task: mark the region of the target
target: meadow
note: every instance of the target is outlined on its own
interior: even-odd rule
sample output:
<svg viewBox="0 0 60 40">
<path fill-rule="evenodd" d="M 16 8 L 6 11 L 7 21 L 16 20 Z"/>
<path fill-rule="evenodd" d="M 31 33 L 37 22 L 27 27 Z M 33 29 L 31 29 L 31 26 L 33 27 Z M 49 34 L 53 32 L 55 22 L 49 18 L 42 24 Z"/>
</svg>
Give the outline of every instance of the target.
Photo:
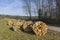
<svg viewBox="0 0 60 40">
<path fill-rule="evenodd" d="M 7 19 L 1 19 L 0 22 L 0 40 L 60 40 L 60 32 L 53 31 L 48 29 L 48 32 L 43 36 L 36 36 L 35 34 L 31 33 L 27 33 L 20 30 L 16 31 L 17 32 L 10 30 L 10 28 L 7 24 Z"/>
</svg>

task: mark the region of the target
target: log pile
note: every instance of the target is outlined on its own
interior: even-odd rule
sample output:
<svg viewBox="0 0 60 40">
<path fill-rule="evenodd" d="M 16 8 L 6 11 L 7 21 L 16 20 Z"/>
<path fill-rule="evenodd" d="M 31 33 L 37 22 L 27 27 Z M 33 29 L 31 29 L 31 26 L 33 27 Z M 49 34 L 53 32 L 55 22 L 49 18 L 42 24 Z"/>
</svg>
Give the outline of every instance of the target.
<svg viewBox="0 0 60 40">
<path fill-rule="evenodd" d="M 11 27 L 12 27 L 14 23 L 16 20 L 17 19 L 8 19 L 8 23 L 7 24 Z"/>
<path fill-rule="evenodd" d="M 45 35 L 47 32 L 47 26 L 44 22 L 40 21 L 36 22 L 33 26 L 33 29 L 34 33 L 38 36 Z"/>
<path fill-rule="evenodd" d="M 21 27 L 24 23 L 26 21 L 22 20 L 11 19 L 9 20 L 8 21 L 8 25 L 13 28 L 14 31 L 16 31 L 21 28 Z"/>
<path fill-rule="evenodd" d="M 25 21 L 25 23 L 23 25 L 23 29 L 25 32 L 29 32 L 32 31 L 32 27 L 31 29 L 33 22 L 31 21 Z"/>
<path fill-rule="evenodd" d="M 33 30 L 34 33 L 38 36 L 45 35 L 47 32 L 48 27 L 47 26 L 44 22 L 40 21 L 38 21 L 34 23 L 31 21 L 19 20 L 13 19 L 9 19 L 8 21 L 8 25 L 12 27 L 14 31 L 16 31 L 22 27 L 23 31 L 27 32 L 31 32 Z"/>
</svg>

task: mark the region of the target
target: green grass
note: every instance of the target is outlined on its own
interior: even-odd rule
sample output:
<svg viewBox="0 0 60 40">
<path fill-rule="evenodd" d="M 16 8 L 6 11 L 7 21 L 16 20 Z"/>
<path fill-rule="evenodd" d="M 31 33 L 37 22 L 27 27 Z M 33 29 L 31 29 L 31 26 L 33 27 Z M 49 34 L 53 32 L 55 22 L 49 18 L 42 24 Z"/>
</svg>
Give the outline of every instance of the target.
<svg viewBox="0 0 60 40">
<path fill-rule="evenodd" d="M 47 34 L 43 36 L 39 36 L 39 37 L 33 34 L 29 34 L 21 31 L 22 30 L 17 30 L 19 31 L 15 32 L 9 29 L 10 28 L 7 24 L 7 20 L 0 20 L 0 40 L 60 40 L 60 33 L 59 32 L 51 31 L 53 30 L 48 30 Z"/>
</svg>

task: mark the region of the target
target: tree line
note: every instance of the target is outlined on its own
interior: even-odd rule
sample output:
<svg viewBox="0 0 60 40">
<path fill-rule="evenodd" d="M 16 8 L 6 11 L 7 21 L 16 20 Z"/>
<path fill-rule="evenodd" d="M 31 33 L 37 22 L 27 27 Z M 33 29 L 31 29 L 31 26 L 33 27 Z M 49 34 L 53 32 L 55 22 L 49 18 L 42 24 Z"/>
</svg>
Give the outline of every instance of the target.
<svg viewBox="0 0 60 40">
<path fill-rule="evenodd" d="M 25 19 L 24 18 L 28 19 L 32 19 L 35 18 L 33 19 L 37 18 L 38 20 L 42 20 L 46 22 L 52 23 L 56 23 L 54 22 L 58 23 L 60 19 L 60 8 L 59 4 L 60 6 L 60 1 L 58 0 L 24 0 L 24 8 L 27 15 L 27 16 L 22 16 L 24 17 L 20 16 L 9 16 L 9 18 L 21 18 Z M 32 16 L 32 11 L 33 11 L 35 16 Z M 8 17 L 7 15 L 6 17 Z M 35 5 L 32 5 L 33 4 Z M 32 8 L 31 9 L 31 7 L 32 7 Z M 32 10 L 33 9 L 35 10 Z M 28 15 L 29 15 L 30 16 L 28 16 Z M 37 15 L 37 16 L 36 17 L 36 15 Z"/>
<path fill-rule="evenodd" d="M 59 7 L 60 1 L 58 0 L 27 0 L 23 1 L 25 2 L 25 7 L 27 14 L 29 14 L 31 20 L 32 13 L 33 12 L 31 12 L 33 8 L 37 11 L 32 11 L 36 14 L 35 12 L 37 12 L 38 16 L 38 19 L 41 19 L 47 21 L 45 20 L 50 20 L 51 23 L 52 19 L 54 22 L 54 19 L 57 23 L 60 19 L 59 20 L 60 16 L 59 18 L 60 14 L 59 13 L 60 9 L 60 5 Z M 36 8 L 35 9 L 32 5 L 32 2 L 34 4 Z M 32 9 L 30 8 L 33 7 Z"/>
</svg>

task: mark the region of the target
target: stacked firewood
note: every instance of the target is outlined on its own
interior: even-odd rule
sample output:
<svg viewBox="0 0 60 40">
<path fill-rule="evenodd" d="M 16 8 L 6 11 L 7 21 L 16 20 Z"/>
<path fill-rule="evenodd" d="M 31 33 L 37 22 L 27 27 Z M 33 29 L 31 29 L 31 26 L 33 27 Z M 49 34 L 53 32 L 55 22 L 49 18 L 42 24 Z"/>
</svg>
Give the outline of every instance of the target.
<svg viewBox="0 0 60 40">
<path fill-rule="evenodd" d="M 33 26 L 33 29 L 34 33 L 38 36 L 45 35 L 47 32 L 47 26 L 44 22 L 40 21 L 36 22 Z"/>
<path fill-rule="evenodd" d="M 23 25 L 23 30 L 27 32 L 28 32 L 32 31 L 32 27 L 31 29 L 33 22 L 31 21 L 25 21 L 25 23 Z"/>
<path fill-rule="evenodd" d="M 16 31 L 21 28 L 23 29 L 23 31 L 27 32 L 31 32 L 32 31 L 38 36 L 45 35 L 47 32 L 48 27 L 47 26 L 44 22 L 40 21 L 38 21 L 34 23 L 32 21 L 20 20 L 13 19 L 9 19 L 8 21 L 8 25 L 12 27 L 14 31 Z"/>
<path fill-rule="evenodd" d="M 22 20 L 11 19 L 9 20 L 8 21 L 8 25 L 13 28 L 14 31 L 16 31 L 21 28 L 21 27 L 24 23 L 26 21 Z"/>
</svg>

